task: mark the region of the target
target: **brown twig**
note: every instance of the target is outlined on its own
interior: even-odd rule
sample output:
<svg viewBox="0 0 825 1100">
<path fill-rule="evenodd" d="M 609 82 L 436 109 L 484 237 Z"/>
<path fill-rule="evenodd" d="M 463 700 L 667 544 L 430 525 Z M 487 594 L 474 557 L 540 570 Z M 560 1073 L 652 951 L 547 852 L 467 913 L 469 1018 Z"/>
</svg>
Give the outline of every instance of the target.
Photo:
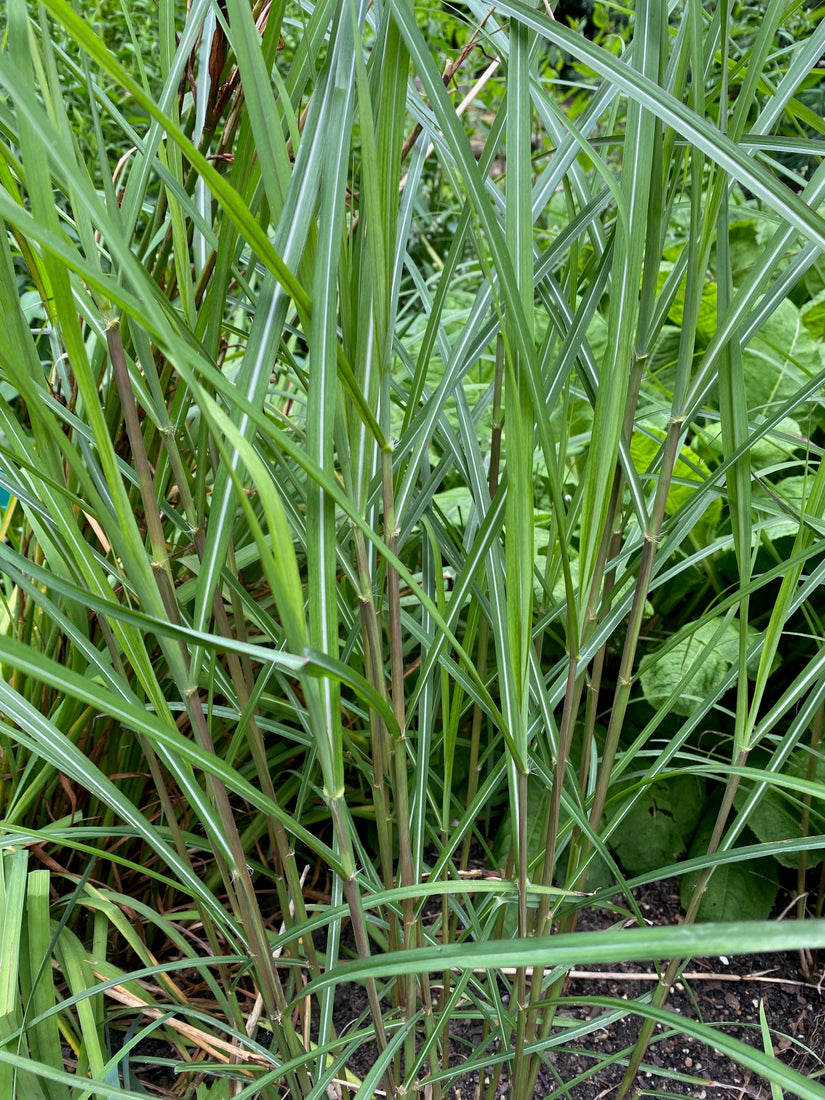
<svg viewBox="0 0 825 1100">
<path fill-rule="evenodd" d="M 761 983 L 793 986 L 802 988 L 819 989 L 816 984 L 800 980 L 768 976 L 768 972 L 745 975 L 731 973 L 705 972 L 684 972 L 677 980 L 690 982 L 707 981 Z M 642 972 L 638 971 L 628 972 L 571 970 L 567 972 L 568 979 L 581 980 L 649 981 L 654 983 L 660 979 L 656 972 Z M 508 967 L 497 968 L 497 972 L 510 977 L 516 973 L 516 968 Z M 547 977 L 552 973 L 552 969 L 543 971 Z M 483 967 L 475 972 L 486 973 Z"/>
<path fill-rule="evenodd" d="M 492 6 L 479 25 L 475 30 L 454 61 L 447 64 L 442 75 L 442 80 L 445 86 L 448 86 L 458 70 L 475 47 L 477 38 L 487 21 L 496 9 Z M 422 130 L 421 124 L 416 124 L 402 147 L 401 157 L 402 161 L 406 158 L 419 136 Z M 494 70 L 500 62 L 500 58 L 495 58 L 491 65 Z M 487 77 L 482 79 L 486 82 Z M 460 109 L 456 113 L 461 113 Z"/>
</svg>

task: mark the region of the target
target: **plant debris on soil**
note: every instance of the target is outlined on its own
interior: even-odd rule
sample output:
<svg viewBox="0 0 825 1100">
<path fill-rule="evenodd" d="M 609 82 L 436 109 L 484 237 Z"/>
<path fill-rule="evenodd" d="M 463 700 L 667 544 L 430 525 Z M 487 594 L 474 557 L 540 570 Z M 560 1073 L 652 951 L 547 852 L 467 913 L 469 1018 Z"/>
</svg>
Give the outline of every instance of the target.
<svg viewBox="0 0 825 1100">
<path fill-rule="evenodd" d="M 821 986 L 805 980 L 799 956 L 791 953 L 692 958 L 672 991 L 665 1006 L 671 1011 L 702 1022 L 730 1037 L 765 1051 L 759 1017 L 762 1004 L 770 1031 L 773 1055 L 808 1078 L 825 1075 L 825 1009 Z M 722 1097 L 762 1100 L 771 1096 L 771 1086 L 708 1044 L 683 1034 L 669 1033 L 658 1024 L 635 1087 L 636 1095 L 666 1094 L 701 1098 Z M 552 1062 L 556 1083 L 570 1081 L 593 1066 L 593 1077 L 576 1085 L 570 1094 L 575 1100 L 594 1100 L 611 1095 L 623 1078 L 625 1059 L 613 1065 L 595 1065 L 606 1056 L 620 1053 L 633 1044 L 640 1028 L 639 1018 L 630 1014 L 589 1035 L 579 1046 L 584 1053 L 561 1050 Z M 577 998 L 604 996 L 633 1000 L 655 987 L 657 975 L 654 967 L 620 963 L 612 968 L 586 967 L 571 969 L 567 991 L 569 1006 L 561 1011 L 574 1020 L 595 1019 L 606 1010 L 573 1006 Z M 637 896 L 644 917 L 658 926 L 680 922 L 678 879 L 653 884 Z M 555 1090 L 551 1088 L 542 1090 L 543 1097 Z"/>
<path fill-rule="evenodd" d="M 805 980 L 799 955 L 786 953 L 693 958 L 672 990 L 666 1008 L 682 1017 L 693 1019 L 765 1052 L 760 1020 L 760 1005 L 770 1028 L 771 1055 L 810 1079 L 825 1078 L 825 1009 L 821 985 Z M 575 1029 L 576 1037 L 555 1047 L 546 1058 L 532 1100 L 566 1095 L 571 1100 L 606 1100 L 617 1092 L 640 1027 L 640 1018 L 631 1012 L 617 1017 L 616 1010 L 585 1003 L 596 996 L 631 1001 L 653 991 L 658 976 L 654 965 L 630 963 L 611 966 L 573 967 L 569 972 L 562 1004 L 556 1016 L 556 1035 Z M 769 1084 L 719 1051 L 714 1045 L 657 1025 L 634 1088 L 634 1096 L 684 1096 L 707 1100 L 771 1100 Z M 153 1095 L 179 1095 L 180 1080 L 171 1071 L 172 1055 L 155 1041 L 132 1054 L 131 1069 Z M 644 918 L 654 925 L 676 924 L 681 920 L 677 879 L 652 884 L 635 895 Z M 363 987 L 343 985 L 336 993 L 335 1026 L 339 1036 L 364 1023 L 367 1010 Z M 451 1063 L 457 1065 L 476 1054 L 482 1038 L 480 1022 L 458 1013 L 452 1024 Z M 368 1044 L 358 1049 L 347 1066 L 354 1080 L 338 1084 L 340 1096 L 357 1095 L 355 1080 L 362 1080 L 373 1066 L 376 1049 Z M 448 1095 L 454 1100 L 469 1100 L 478 1094 L 478 1075 L 474 1072 L 461 1076 Z M 615 921 L 615 912 L 592 909 L 581 914 L 580 930 L 597 930 Z M 506 1069 L 501 1072 L 496 1097 L 512 1096 Z M 421 1095 L 429 1095 L 424 1072 L 420 1084 Z M 482 1097 L 489 1081 L 489 1068 L 482 1083 Z M 266 1046 L 263 1032 L 257 1038 Z"/>
</svg>

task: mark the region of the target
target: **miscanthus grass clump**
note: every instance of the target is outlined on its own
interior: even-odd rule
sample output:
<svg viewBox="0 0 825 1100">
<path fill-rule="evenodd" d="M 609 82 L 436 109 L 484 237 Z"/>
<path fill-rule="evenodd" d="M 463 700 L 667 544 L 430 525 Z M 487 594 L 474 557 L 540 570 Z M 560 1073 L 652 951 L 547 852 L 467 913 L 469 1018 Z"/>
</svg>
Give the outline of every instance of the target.
<svg viewBox="0 0 825 1100">
<path fill-rule="evenodd" d="M 656 1024 L 704 1039 L 770 1081 L 775 1096 L 825 1097 L 821 1084 L 767 1053 L 668 1010 L 667 993 L 690 955 L 801 949 L 810 974 L 825 937 L 822 878 L 823 605 L 825 241 L 820 12 L 797 0 L 754 8 L 641 0 L 626 14 L 598 7 L 587 30 L 517 0 L 440 12 L 401 0 L 301 3 L 122 4 L 110 21 L 57 0 L 10 0 L 0 56 L 0 482 L 5 492 L 0 551 L 0 838 L 0 1095 L 42 1099 L 142 1096 L 139 1071 L 151 1034 L 181 1097 L 443 1096 L 474 1071 L 482 1092 L 569 1095 L 612 1062 L 628 1094 Z M 594 1003 L 597 1022 L 575 1032 L 560 1012 L 571 966 L 655 959 L 661 976 L 650 998 Z M 592 1058 L 574 1083 L 553 1076 L 553 1051 L 628 1013 L 643 1021 L 637 1046 Z M 649 928 L 640 916 L 633 887 L 682 874 L 683 926 Z M 362 985 L 368 1006 L 353 1029 L 342 1031 L 334 1013 L 343 982 Z M 614 913 L 601 933 L 576 931 L 584 908 Z M 769 921 L 779 889 L 795 900 L 795 920 Z M 369 1043 L 371 1067 L 358 1078 L 347 1065 Z M 479 1040 L 471 1051 L 454 1034 L 469 1019 Z"/>
</svg>

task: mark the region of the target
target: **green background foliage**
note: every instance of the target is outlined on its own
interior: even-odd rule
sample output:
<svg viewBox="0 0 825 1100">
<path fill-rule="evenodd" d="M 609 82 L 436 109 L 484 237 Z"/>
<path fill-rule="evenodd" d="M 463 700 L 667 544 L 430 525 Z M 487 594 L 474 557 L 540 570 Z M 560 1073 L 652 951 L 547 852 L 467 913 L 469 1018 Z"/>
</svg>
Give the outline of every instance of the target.
<svg viewBox="0 0 825 1100">
<path fill-rule="evenodd" d="M 357 1094 L 448 1096 L 463 1072 L 494 1065 L 488 1088 L 528 1097 L 560 1041 L 565 972 L 578 963 L 668 958 L 651 1000 L 599 1004 L 643 1019 L 618 1097 L 628 1094 L 656 1021 L 698 1035 L 795 1096 L 825 1097 L 821 1083 L 666 1009 L 668 991 L 689 955 L 823 945 L 822 819 L 823 625 L 825 190 L 821 12 L 807 2 L 635 4 L 550 13 L 517 0 L 442 6 L 386 2 L 101 4 L 91 13 L 61 0 L 10 0 L 0 56 L 0 484 L 5 492 L 0 549 L 0 943 L 0 1096 L 139 1095 L 141 1043 L 156 1032 L 180 1060 L 180 1093 L 322 1097 L 365 1043 L 376 1051 Z M 684 927 L 647 929 L 632 894 L 635 884 L 681 875 Z M 361 983 L 368 1005 L 352 1031 L 337 1033 L 334 1003 L 343 982 Z M 478 1052 L 454 1066 L 456 1019 L 479 1025 Z M 611 915 L 604 932 L 577 932 L 583 907 Z M 769 921 L 776 899 L 795 908 L 797 921 Z"/>
</svg>

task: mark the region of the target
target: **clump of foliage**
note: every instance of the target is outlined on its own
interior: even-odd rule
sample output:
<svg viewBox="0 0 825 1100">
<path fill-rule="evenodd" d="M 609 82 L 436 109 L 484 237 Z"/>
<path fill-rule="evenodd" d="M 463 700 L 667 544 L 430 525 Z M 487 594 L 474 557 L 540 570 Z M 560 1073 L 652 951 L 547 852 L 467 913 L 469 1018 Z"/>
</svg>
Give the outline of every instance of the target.
<svg viewBox="0 0 825 1100">
<path fill-rule="evenodd" d="M 405 3 L 159 3 L 147 38 L 144 7 L 126 5 L 128 50 L 108 7 L 87 21 L 64 0 L 10 0 L 0 63 L 0 291 L 0 482 L 7 494 L 0 547 L 0 838 L 0 1095 L 60 1100 L 75 1092 L 136 1096 L 135 1058 L 154 1032 L 176 1053 L 181 1096 L 207 1095 L 318 1098 L 347 1083 L 362 1095 L 447 1095 L 464 1074 L 492 1067 L 487 1093 L 528 1097 L 556 1047 L 587 1042 L 559 1024 L 567 970 L 582 963 L 666 958 L 652 1001 L 601 1001 L 597 1011 L 643 1019 L 618 1096 L 628 1095 L 657 1022 L 715 1043 L 779 1089 L 813 1100 L 825 1089 L 762 1052 L 667 1010 L 667 994 L 689 955 L 825 946 L 817 865 L 824 850 L 821 781 L 825 347 L 825 145 L 812 97 L 820 94 L 825 24 L 808 4 L 774 0 L 759 9 L 639 0 L 631 10 L 595 6 L 591 29 L 514 0 L 437 9 Z M 683 873 L 684 926 L 647 928 L 634 899 L 634 885 Z M 351 981 L 363 985 L 368 1007 L 352 1029 L 336 1029 L 336 991 Z M 480 1026 L 478 1049 L 458 1060 L 453 1026 L 462 1017 Z M 797 898 L 798 921 L 766 921 L 780 884 Z M 575 931 L 585 906 L 618 915 L 602 934 Z M 355 1083 L 347 1063 L 372 1043 L 372 1068 Z"/>
</svg>

